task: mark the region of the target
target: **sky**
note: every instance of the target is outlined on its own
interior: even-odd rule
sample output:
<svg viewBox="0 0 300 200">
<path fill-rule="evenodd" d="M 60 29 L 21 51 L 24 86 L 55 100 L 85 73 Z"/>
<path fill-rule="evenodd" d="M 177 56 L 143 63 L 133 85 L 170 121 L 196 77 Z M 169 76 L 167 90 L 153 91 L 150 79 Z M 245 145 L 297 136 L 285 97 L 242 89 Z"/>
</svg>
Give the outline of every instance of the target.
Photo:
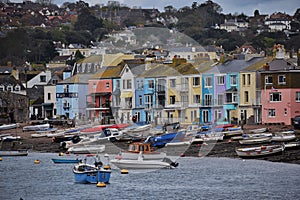
<svg viewBox="0 0 300 200">
<path fill-rule="evenodd" d="M 212 0 L 221 6 L 223 10 L 222 13 L 227 14 L 232 13 L 230 14 L 239 13 L 237 14 L 243 13 L 248 16 L 253 16 L 255 9 L 259 10 L 260 14 L 271 14 L 275 12 L 284 12 L 291 15 L 294 15 L 297 9 L 300 8 L 300 0 Z M 187 6 L 191 7 L 193 2 L 198 2 L 198 4 L 204 3 L 207 0 L 117 0 L 121 3 L 125 4 L 130 7 L 136 6 L 140 6 L 143 8 L 156 8 L 160 10 L 160 11 L 164 11 L 164 7 L 171 5 L 177 9 Z M 107 4 L 108 0 L 83 0 L 91 5 L 100 4 Z M 55 4 L 59 5 L 68 0 L 53 0 Z M 71 2 L 75 0 L 70 0 L 67 2 Z"/>
<path fill-rule="evenodd" d="M 211 0 L 220 5 L 223 10 L 222 13 L 227 14 L 232 13 L 230 14 L 235 14 L 235 13 L 239 14 L 243 13 L 248 16 L 253 16 L 255 10 L 258 9 L 260 14 L 271 14 L 275 12 L 279 12 L 286 13 L 290 15 L 294 15 L 297 9 L 300 8 L 300 0 Z M 187 6 L 191 7 L 194 2 L 198 2 L 198 4 L 204 3 L 207 0 L 116 0 L 123 4 L 124 4 L 130 7 L 136 6 L 144 8 L 156 8 L 160 10 L 160 11 L 164 11 L 164 7 L 171 5 L 177 9 Z M 97 4 L 102 4 L 106 5 L 109 0 L 82 0 L 85 2 L 90 4 L 90 6 Z M 61 5 L 65 2 L 76 2 L 76 0 L 53 0 L 53 4 Z M 9 0 L 12 2 L 22 2 L 22 0 Z"/>
</svg>

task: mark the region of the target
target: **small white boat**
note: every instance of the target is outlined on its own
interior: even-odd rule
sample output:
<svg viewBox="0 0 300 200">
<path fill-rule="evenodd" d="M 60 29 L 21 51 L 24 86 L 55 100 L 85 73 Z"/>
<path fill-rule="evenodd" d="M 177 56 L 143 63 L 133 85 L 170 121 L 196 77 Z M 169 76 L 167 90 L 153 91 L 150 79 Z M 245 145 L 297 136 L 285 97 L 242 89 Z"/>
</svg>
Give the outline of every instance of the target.
<svg viewBox="0 0 300 200">
<path fill-rule="evenodd" d="M 171 161 L 167 158 L 163 160 L 145 160 L 144 161 L 142 152 L 140 152 L 138 159 L 134 160 L 116 159 L 114 159 L 110 160 L 110 162 L 120 169 L 136 169 L 140 170 L 151 169 L 158 169 L 167 168 L 172 169 L 179 165 L 178 164 Z"/>
<path fill-rule="evenodd" d="M 50 124 L 46 123 L 48 124 L 43 124 L 35 125 L 25 126 L 23 127 L 23 131 L 32 131 L 45 130 L 50 128 Z"/>
<path fill-rule="evenodd" d="M 0 157 L 15 156 L 26 156 L 28 155 L 28 151 L 26 150 L 17 150 L 13 151 L 0 151 Z"/>
<path fill-rule="evenodd" d="M 274 154 L 279 153 L 283 151 L 284 151 L 284 145 L 269 145 L 267 146 L 252 147 L 246 148 L 237 148 L 236 151 L 237 155 L 240 157 L 246 158 L 257 157 L 265 156 Z"/>
<path fill-rule="evenodd" d="M 239 143 L 242 144 L 257 144 L 262 143 L 271 142 L 272 138 L 273 137 L 267 137 L 263 136 L 261 137 L 257 137 L 245 138 L 241 140 L 239 140 Z"/>
<path fill-rule="evenodd" d="M 105 151 L 105 145 L 86 145 L 82 146 L 75 146 L 71 147 L 67 150 L 69 153 L 76 154 L 95 154 L 100 153 Z"/>
<path fill-rule="evenodd" d="M 14 136 L 7 134 L 3 136 L 0 136 L 0 141 L 10 141 L 21 140 L 21 136 Z"/>
<path fill-rule="evenodd" d="M 0 131 L 3 130 L 7 130 L 17 128 L 19 127 L 19 124 L 17 123 L 13 123 L 15 124 L 4 124 L 0 126 Z"/>
<path fill-rule="evenodd" d="M 285 148 L 299 148 L 300 146 L 300 141 L 294 141 L 296 142 L 292 142 L 286 143 L 284 144 Z"/>
<path fill-rule="evenodd" d="M 267 131 L 269 129 L 267 128 L 260 128 L 256 129 L 250 130 L 251 133 L 262 133 Z"/>
<path fill-rule="evenodd" d="M 32 138 L 47 137 L 49 133 L 53 133 L 56 132 L 57 128 L 47 128 L 49 129 L 41 130 L 37 130 L 36 133 L 32 134 L 31 135 Z"/>
<path fill-rule="evenodd" d="M 286 131 L 288 132 L 281 132 L 275 133 L 273 137 L 272 136 L 272 141 L 277 142 L 284 142 L 291 141 L 295 139 L 296 139 L 296 135 L 292 132 Z"/>
</svg>

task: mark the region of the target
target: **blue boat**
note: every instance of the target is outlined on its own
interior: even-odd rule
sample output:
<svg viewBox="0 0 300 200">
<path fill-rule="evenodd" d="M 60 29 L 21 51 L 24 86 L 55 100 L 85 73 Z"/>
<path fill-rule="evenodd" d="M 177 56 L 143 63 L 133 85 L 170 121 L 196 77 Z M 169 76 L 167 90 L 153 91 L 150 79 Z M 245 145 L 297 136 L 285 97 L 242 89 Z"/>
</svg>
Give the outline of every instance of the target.
<svg viewBox="0 0 300 200">
<path fill-rule="evenodd" d="M 184 140 L 186 134 L 186 130 L 184 130 L 180 131 L 171 133 L 167 133 L 159 136 L 149 136 L 145 141 L 145 143 L 150 143 L 151 147 L 164 147 L 166 143 L 175 142 L 180 142 Z"/>
<path fill-rule="evenodd" d="M 52 161 L 57 164 L 62 164 L 71 163 L 69 164 L 74 163 L 78 163 L 82 161 L 78 159 L 54 159 L 53 157 Z"/>
<path fill-rule="evenodd" d="M 78 183 L 97 183 L 101 182 L 105 183 L 109 183 L 111 172 L 110 168 L 104 168 L 100 166 L 98 166 L 82 163 L 84 164 L 79 164 L 75 166 L 74 165 L 73 171 L 75 178 L 75 182 Z"/>
</svg>

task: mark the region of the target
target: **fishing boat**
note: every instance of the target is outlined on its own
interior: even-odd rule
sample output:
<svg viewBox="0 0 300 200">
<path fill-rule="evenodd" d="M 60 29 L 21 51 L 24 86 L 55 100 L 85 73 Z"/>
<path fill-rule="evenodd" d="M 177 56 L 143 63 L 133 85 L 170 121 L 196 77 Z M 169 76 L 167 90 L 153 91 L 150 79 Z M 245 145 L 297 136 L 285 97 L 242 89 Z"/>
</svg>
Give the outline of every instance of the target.
<svg viewBox="0 0 300 200">
<path fill-rule="evenodd" d="M 60 159 L 56 158 L 52 158 L 52 161 L 56 164 L 69 164 L 82 162 L 82 160 L 78 159 L 66 159 L 58 158 Z"/>
<path fill-rule="evenodd" d="M 222 132 L 223 133 L 225 137 L 230 137 L 240 135 L 244 134 L 243 133 L 243 131 L 241 127 L 227 127 L 229 128 L 225 128 Z"/>
<path fill-rule="evenodd" d="M 1 149 L 0 153 L 0 157 L 16 156 L 26 156 L 28 155 L 28 151 L 27 150 L 23 150 L 7 151 L 2 151 Z"/>
<path fill-rule="evenodd" d="M 166 143 L 168 143 L 172 141 L 175 142 L 180 142 L 184 140 L 186 134 L 186 130 L 184 129 L 176 132 L 163 134 L 164 135 L 154 136 L 149 136 L 145 141 L 145 143 L 150 143 L 151 147 L 162 147 L 166 145 Z"/>
<path fill-rule="evenodd" d="M 245 158 L 258 157 L 270 155 L 282 152 L 283 150 L 284 152 L 284 145 L 270 145 L 266 146 L 251 147 L 243 148 L 238 148 L 237 147 L 236 152 L 239 157 Z"/>
<path fill-rule="evenodd" d="M 50 128 L 50 124 L 46 123 L 48 124 L 31 125 L 29 126 L 24 126 L 23 129 L 24 133 L 26 131 L 32 131 L 45 130 Z"/>
<path fill-rule="evenodd" d="M 165 156 L 166 158 L 166 153 L 164 152 L 158 152 L 152 151 L 152 150 L 149 143 L 135 142 L 131 144 L 130 144 L 127 151 L 121 151 L 117 157 L 120 158 L 128 160 L 134 160 L 138 159 L 139 153 L 142 152 L 144 160 L 162 160 Z"/>
<path fill-rule="evenodd" d="M 77 146 L 73 146 L 67 149 L 69 150 L 66 150 L 70 153 L 75 154 L 95 154 L 100 153 L 105 151 L 105 145 L 101 144 L 102 145 L 91 145 Z"/>
<path fill-rule="evenodd" d="M 18 123 L 15 123 L 11 124 L 4 124 L 0 126 L 0 132 L 2 130 L 6 130 L 18 128 L 19 126 L 19 124 Z"/>
<path fill-rule="evenodd" d="M 272 138 L 273 137 L 262 136 L 258 136 L 260 137 L 250 137 L 239 140 L 239 143 L 242 144 L 257 144 L 271 142 Z"/>
<path fill-rule="evenodd" d="M 178 163 L 174 162 L 173 162 L 168 158 L 166 157 L 162 160 L 146 160 L 143 158 L 143 154 L 144 153 L 140 152 L 138 157 L 139 158 L 134 160 L 124 159 L 118 159 L 118 158 L 110 160 L 110 162 L 120 169 L 136 169 L 140 170 L 153 169 L 161 169 L 165 168 L 172 169 L 178 166 Z"/>
<path fill-rule="evenodd" d="M 272 136 L 272 141 L 277 142 L 284 142 L 291 141 L 296 139 L 296 134 L 295 136 L 294 131 L 287 131 L 285 132 L 279 132 L 275 133 L 273 137 Z"/>
<path fill-rule="evenodd" d="M 76 183 L 97 183 L 101 182 L 105 183 L 109 183 L 111 173 L 111 169 L 107 168 L 103 168 L 102 166 L 97 163 L 94 165 L 83 163 L 76 165 L 73 167 L 73 171 Z"/>
<path fill-rule="evenodd" d="M 259 128 L 250 130 L 250 133 L 262 133 L 268 131 L 268 128 L 264 127 L 265 128 Z"/>
</svg>

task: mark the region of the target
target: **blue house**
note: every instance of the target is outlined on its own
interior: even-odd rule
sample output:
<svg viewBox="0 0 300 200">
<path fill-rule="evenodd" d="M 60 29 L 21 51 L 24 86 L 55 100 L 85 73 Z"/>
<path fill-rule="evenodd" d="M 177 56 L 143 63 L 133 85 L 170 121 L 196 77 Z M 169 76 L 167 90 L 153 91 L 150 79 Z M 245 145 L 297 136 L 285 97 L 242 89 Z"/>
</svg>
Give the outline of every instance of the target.
<svg viewBox="0 0 300 200">
<path fill-rule="evenodd" d="M 70 77 L 56 84 L 56 90 L 57 111 L 57 115 L 64 116 L 69 119 L 79 118 L 86 116 L 86 100 L 88 93 L 88 81 L 92 74 L 77 74 L 75 75 Z"/>
</svg>

